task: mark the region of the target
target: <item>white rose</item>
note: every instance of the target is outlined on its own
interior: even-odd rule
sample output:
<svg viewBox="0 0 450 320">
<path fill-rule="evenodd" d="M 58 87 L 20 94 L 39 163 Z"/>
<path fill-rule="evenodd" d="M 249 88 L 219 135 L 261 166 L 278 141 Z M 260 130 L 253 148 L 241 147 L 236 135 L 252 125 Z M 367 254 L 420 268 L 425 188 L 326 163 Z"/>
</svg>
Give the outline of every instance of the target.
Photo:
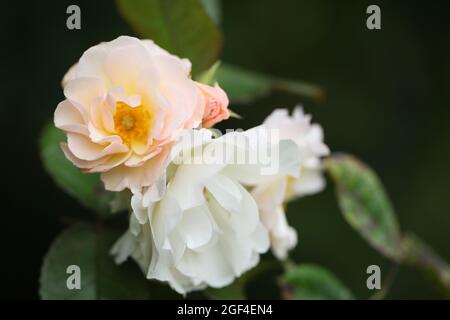
<svg viewBox="0 0 450 320">
<path fill-rule="evenodd" d="M 112 252 L 116 257 L 116 262 L 120 263 L 130 256 L 136 260 L 149 278 L 168 282 L 174 290 L 182 294 L 209 286 L 219 288 L 230 284 L 238 277 L 258 263 L 260 254 L 268 251 L 269 243 L 267 231 L 261 222 L 257 205 L 251 194 L 241 185 L 240 180 L 257 182 L 267 180 L 261 173 L 261 164 L 235 164 L 231 158 L 211 151 L 221 150 L 225 146 L 237 153 L 255 152 L 254 150 L 229 138 L 245 136 L 249 132 L 228 134 L 220 138 L 212 139 L 208 130 L 189 130 L 190 134 L 200 135 L 207 141 L 203 144 L 178 144 L 173 150 L 192 151 L 200 146 L 204 161 L 208 154 L 214 161 L 190 164 L 173 162 L 169 165 L 166 176 L 167 182 L 160 178 L 160 185 L 144 188 L 142 192 L 134 194 L 132 201 L 133 212 L 130 223 L 130 229 L 113 247 Z M 283 172 L 299 171 L 299 162 L 296 158 L 297 149 L 294 143 L 288 142 L 279 145 L 281 154 L 289 153 L 294 156 L 282 157 L 280 165 Z"/>
<path fill-rule="evenodd" d="M 326 186 L 321 167 L 321 157 L 329 154 L 329 149 L 323 142 L 323 132 L 321 126 L 317 124 L 311 124 L 311 115 L 305 115 L 301 107 L 296 107 L 290 117 L 287 109 L 276 109 L 264 120 L 264 126 L 273 130 L 278 130 L 280 140 L 289 139 L 297 143 L 301 164 L 298 177 L 285 175 L 281 172 L 269 181 L 265 181 L 256 185 L 252 192 L 260 210 L 262 221 L 268 230 L 270 235 L 272 252 L 278 259 L 285 259 L 289 250 L 293 249 L 297 243 L 297 232 L 288 225 L 283 205 L 288 201 L 301 196 L 315 193 L 320 191 Z"/>
</svg>

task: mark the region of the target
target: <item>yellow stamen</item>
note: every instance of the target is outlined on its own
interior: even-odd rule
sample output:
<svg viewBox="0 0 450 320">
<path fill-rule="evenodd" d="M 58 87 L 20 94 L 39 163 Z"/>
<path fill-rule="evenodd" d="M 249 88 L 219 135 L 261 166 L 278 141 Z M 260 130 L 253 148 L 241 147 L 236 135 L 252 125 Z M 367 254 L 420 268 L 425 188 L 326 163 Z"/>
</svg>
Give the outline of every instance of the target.
<svg viewBox="0 0 450 320">
<path fill-rule="evenodd" d="M 123 102 L 117 102 L 114 118 L 115 129 L 117 133 L 128 146 L 134 141 L 146 144 L 151 127 L 152 118 L 150 113 L 144 106 L 132 107 Z"/>
</svg>

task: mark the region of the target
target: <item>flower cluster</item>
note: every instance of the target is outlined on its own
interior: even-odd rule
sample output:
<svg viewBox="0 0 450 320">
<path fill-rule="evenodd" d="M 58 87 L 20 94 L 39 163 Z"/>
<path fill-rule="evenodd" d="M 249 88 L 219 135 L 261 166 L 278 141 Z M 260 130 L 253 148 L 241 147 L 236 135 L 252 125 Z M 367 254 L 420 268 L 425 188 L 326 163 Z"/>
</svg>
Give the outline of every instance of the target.
<svg viewBox="0 0 450 320">
<path fill-rule="evenodd" d="M 212 86 L 194 81 L 191 77 L 191 63 L 170 54 L 149 40 L 141 40 L 130 37 L 120 37 L 110 42 L 102 43 L 87 50 L 63 79 L 65 100 L 57 106 L 54 117 L 55 125 L 67 133 L 67 142 L 61 145 L 66 157 L 84 172 L 100 172 L 106 190 L 119 192 L 128 188 L 132 192 L 129 228 L 110 250 L 118 264 L 130 257 L 136 261 L 148 278 L 169 282 L 174 290 L 182 294 L 209 286 L 219 288 L 228 285 L 245 272 L 258 264 L 261 255 L 271 248 L 277 258 L 284 259 L 297 242 L 297 232 L 288 225 L 284 209 L 285 202 L 295 198 L 320 191 L 324 186 L 321 168 L 321 158 L 330 152 L 324 143 L 322 129 L 297 107 L 291 117 L 285 109 L 276 110 L 258 127 L 242 132 L 232 132 L 216 138 L 209 128 L 230 116 L 227 94 L 216 84 Z M 269 161 L 262 161 L 259 148 L 263 149 Z M 193 153 L 203 161 L 191 161 Z M 257 144 L 250 143 L 257 137 Z"/>
</svg>

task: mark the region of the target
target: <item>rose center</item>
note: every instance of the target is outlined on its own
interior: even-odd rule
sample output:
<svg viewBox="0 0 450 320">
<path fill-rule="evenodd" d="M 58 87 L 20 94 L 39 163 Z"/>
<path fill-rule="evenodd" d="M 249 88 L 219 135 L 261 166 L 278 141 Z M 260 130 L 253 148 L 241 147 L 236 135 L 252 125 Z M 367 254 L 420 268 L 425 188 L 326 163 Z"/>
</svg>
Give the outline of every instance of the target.
<svg viewBox="0 0 450 320">
<path fill-rule="evenodd" d="M 122 138 L 123 142 L 129 145 L 134 142 L 138 142 L 146 144 L 151 127 L 151 114 L 145 106 L 131 107 L 123 102 L 117 102 L 116 109 L 114 116 L 114 122 L 116 133 Z"/>
<path fill-rule="evenodd" d="M 122 118 L 121 122 L 122 126 L 127 130 L 129 130 L 133 128 L 134 126 L 135 120 L 133 116 L 129 114 L 127 114 Z"/>
</svg>

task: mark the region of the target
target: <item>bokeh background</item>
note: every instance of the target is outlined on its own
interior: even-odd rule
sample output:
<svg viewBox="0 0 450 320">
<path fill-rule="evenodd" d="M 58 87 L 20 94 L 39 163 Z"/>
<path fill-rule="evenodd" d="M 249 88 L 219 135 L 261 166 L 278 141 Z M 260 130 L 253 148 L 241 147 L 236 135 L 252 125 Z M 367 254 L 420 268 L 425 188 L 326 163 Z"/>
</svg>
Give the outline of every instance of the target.
<svg viewBox="0 0 450 320">
<path fill-rule="evenodd" d="M 315 120 L 324 126 L 326 142 L 334 151 L 343 151 L 357 155 L 378 172 L 394 204 L 402 229 L 414 231 L 450 262 L 450 38 L 449 1 L 421 1 L 293 0 L 223 0 L 222 28 L 226 37 L 221 60 L 272 75 L 315 83 L 326 89 L 327 99 L 320 103 L 289 95 L 276 93 L 249 104 L 231 106 L 245 118 L 240 121 L 232 120 L 224 126 L 246 128 L 259 124 L 274 107 L 292 107 L 300 101 Z M 135 34 L 118 14 L 114 1 L 13 1 L 3 10 L 0 25 L 2 43 L 1 48 L 0 106 L 2 156 L 1 227 L 2 298 L 37 299 L 38 279 L 42 259 L 52 240 L 62 228 L 67 218 L 89 217 L 89 212 L 58 188 L 44 171 L 39 159 L 37 144 L 40 130 L 51 117 L 58 102 L 63 99 L 60 81 L 67 70 L 87 48 L 102 41 L 109 41 L 120 35 Z M 385 277 L 392 266 L 363 241 L 344 221 L 336 204 L 333 185 L 329 183 L 325 192 L 290 204 L 288 208 L 288 220 L 299 232 L 299 245 L 292 254 L 293 261 L 318 263 L 332 270 L 362 299 L 373 294 L 366 287 L 366 267 L 371 264 L 379 264 Z M 439 294 L 421 273 L 409 268 L 401 268 L 387 298 L 401 299 L 440 298 Z M 266 298 L 278 295 L 275 283 L 266 279 L 259 279 L 249 290 L 250 298 Z M 71 4 L 79 4 L 82 12 L 82 31 L 71 31 L 66 28 L 66 7 Z M 378 4 L 382 11 L 382 30 L 371 31 L 366 28 L 366 9 L 369 4 Z"/>
</svg>

